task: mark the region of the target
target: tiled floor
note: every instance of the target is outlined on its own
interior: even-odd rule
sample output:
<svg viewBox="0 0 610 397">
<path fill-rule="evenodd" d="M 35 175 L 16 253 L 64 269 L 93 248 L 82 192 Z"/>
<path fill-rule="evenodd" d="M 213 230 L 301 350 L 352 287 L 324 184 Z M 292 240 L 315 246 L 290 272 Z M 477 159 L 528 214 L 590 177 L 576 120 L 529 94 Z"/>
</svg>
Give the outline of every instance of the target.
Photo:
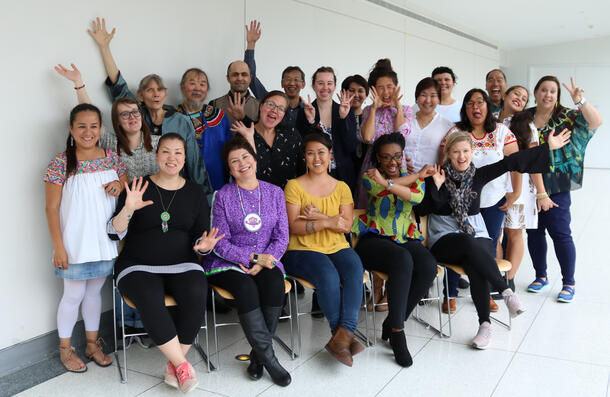
<svg viewBox="0 0 610 397">
<path fill-rule="evenodd" d="M 607 236 L 610 214 L 607 203 L 610 196 L 610 171 L 587 169 L 585 177 L 585 189 L 573 193 L 572 226 L 577 248 L 577 291 L 575 303 L 559 304 L 554 299 L 561 287 L 559 268 L 549 245 L 549 277 L 552 285 L 539 295 L 525 292 L 526 285 L 533 280 L 534 273 L 527 253 L 515 283 L 528 312 L 514 320 L 512 332 L 494 324 L 492 348 L 478 352 L 468 345 L 477 328 L 474 306 L 468 299 L 458 302 L 458 311 L 453 318 L 453 335 L 451 339 L 440 338 L 412 319 L 406 325 L 409 348 L 414 357 L 414 366 L 404 369 L 394 363 L 390 347 L 381 341 L 356 357 L 352 368 L 345 367 L 333 359 L 323 348 L 329 337 L 326 322 L 302 315 L 303 355 L 293 361 L 276 345 L 279 359 L 292 374 L 293 382 L 287 389 L 274 386 L 267 375 L 257 382 L 249 380 L 244 372 L 247 364 L 233 359 L 237 354 L 250 352 L 240 327 L 224 327 L 219 332 L 221 351 L 221 369 L 208 374 L 198 354 L 191 352 L 189 356 L 199 375 L 200 385 L 190 396 L 266 396 L 291 394 L 297 396 L 374 396 L 520 396 L 610 396 L 610 316 L 607 284 L 610 279 L 610 259 L 603 248 L 610 241 Z M 120 384 L 116 366 L 101 368 L 91 364 L 86 374 L 64 374 L 23 392 L 19 396 L 153 396 L 180 395 L 177 391 L 166 386 L 160 378 L 164 361 L 158 349 L 147 350 L 135 346 L 128 350 L 129 380 L 127 384 Z M 420 313 L 432 321 L 436 318 L 435 306 L 427 305 Z M 278 332 L 284 340 L 289 340 L 288 324 L 282 323 Z M 500 317 L 507 315 L 501 303 Z M 302 307 L 309 307 L 308 294 Z M 384 314 L 377 316 L 378 325 L 383 320 Z"/>
</svg>

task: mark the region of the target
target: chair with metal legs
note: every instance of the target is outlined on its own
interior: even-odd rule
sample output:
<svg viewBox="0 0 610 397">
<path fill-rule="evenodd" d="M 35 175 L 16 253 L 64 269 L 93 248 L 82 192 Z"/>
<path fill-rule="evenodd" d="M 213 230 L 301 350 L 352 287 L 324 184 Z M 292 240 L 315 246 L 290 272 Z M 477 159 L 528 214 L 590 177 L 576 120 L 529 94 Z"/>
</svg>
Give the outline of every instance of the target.
<svg viewBox="0 0 610 397">
<path fill-rule="evenodd" d="M 215 351 L 217 362 L 216 367 L 220 369 L 220 354 L 218 346 L 218 335 L 217 328 L 232 325 L 240 325 L 239 321 L 220 323 L 218 323 L 216 318 L 215 297 L 215 293 L 227 300 L 233 300 L 235 299 L 230 292 L 220 287 L 210 284 L 209 284 L 212 289 L 212 311 L 214 335 Z M 293 320 L 292 310 L 290 296 L 290 292 L 292 289 L 292 284 L 287 280 L 284 281 L 285 287 L 285 292 L 288 296 L 288 301 L 289 315 L 279 317 L 280 320 L 285 319 L 289 319 L 290 329 L 290 347 L 280 338 L 276 335 L 273 335 L 273 339 L 290 355 L 292 360 L 299 356 L 294 351 L 294 343 Z"/>
<path fill-rule="evenodd" d="M 128 378 L 126 346 L 126 338 L 136 336 L 146 336 L 147 332 L 133 333 L 126 333 L 125 331 L 123 302 L 130 307 L 136 309 L 136 306 L 128 298 L 116 293 L 118 290 L 113 280 L 113 306 L 114 354 L 118 369 L 121 383 L 127 383 Z M 205 337 L 206 351 L 201 347 L 198 333 L 193 345 L 207 365 L 208 372 L 215 369 L 211 363 L 206 353 L 209 349 L 209 343 L 207 321 L 207 314 L 203 306 L 204 314 L 204 325 L 201 326 L 201 329 L 205 330 Z M 123 365 L 124 369 L 121 369 L 121 364 L 119 359 L 116 314 L 116 308 L 115 304 L 117 294 L 120 298 L 121 323 L 123 354 Z M 179 306 L 172 296 L 165 295 L 165 307 Z"/>
</svg>

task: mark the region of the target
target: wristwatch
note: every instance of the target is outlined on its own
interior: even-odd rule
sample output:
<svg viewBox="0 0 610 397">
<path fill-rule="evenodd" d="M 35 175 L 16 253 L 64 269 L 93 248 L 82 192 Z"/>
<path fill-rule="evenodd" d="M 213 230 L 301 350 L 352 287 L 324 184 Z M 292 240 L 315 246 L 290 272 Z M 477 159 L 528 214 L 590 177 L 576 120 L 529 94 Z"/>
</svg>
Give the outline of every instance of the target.
<svg viewBox="0 0 610 397">
<path fill-rule="evenodd" d="M 388 186 L 387 189 L 390 190 L 394 185 L 395 184 L 393 180 L 392 179 L 388 179 L 387 182 L 388 182 Z"/>
<path fill-rule="evenodd" d="M 252 262 L 253 264 L 257 264 L 259 255 L 255 253 L 253 254 L 253 258 Z"/>
<path fill-rule="evenodd" d="M 583 96 L 580 101 L 576 103 L 574 104 L 579 108 L 586 103 L 586 100 Z"/>
</svg>

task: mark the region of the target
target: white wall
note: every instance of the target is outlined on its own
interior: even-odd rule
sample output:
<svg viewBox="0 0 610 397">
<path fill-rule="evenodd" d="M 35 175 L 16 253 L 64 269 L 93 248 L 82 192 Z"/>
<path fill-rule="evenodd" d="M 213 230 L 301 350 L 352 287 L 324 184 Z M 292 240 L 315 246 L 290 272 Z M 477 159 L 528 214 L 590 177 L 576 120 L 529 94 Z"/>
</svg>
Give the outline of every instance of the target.
<svg viewBox="0 0 610 397">
<path fill-rule="evenodd" d="M 531 96 L 529 106 L 534 106 L 533 95 L 533 89 L 538 79 L 544 75 L 554 75 L 570 86 L 569 78 L 574 77 L 577 85 L 585 89 L 585 96 L 600 112 L 606 123 L 600 127 L 587 149 L 585 166 L 599 168 L 610 168 L 610 158 L 607 154 L 606 148 L 610 146 L 610 140 L 608 123 L 610 119 L 610 99 L 607 94 L 610 87 L 607 81 L 610 74 L 610 37 L 595 39 L 583 40 L 553 45 L 513 50 L 502 53 L 502 62 L 503 68 L 506 72 L 509 84 L 525 84 L 530 91 Z M 574 108 L 573 103 L 568 92 L 562 86 L 562 96 L 561 101 L 564 106 Z"/>
<path fill-rule="evenodd" d="M 279 88 L 281 70 L 287 65 L 299 65 L 305 70 L 308 82 L 317 66 L 330 65 L 337 71 L 339 82 L 349 74 L 360 73 L 366 77 L 371 66 L 380 57 L 391 58 L 405 92 L 405 103 L 413 103 L 414 85 L 435 67 L 442 64 L 453 67 L 459 78 L 455 97 L 460 98 L 472 86 L 484 86 L 484 73 L 499 64 L 499 55 L 496 51 L 425 25 L 366 2 L 342 0 L 330 2 L 318 0 L 302 1 L 227 0 L 219 1 L 178 0 L 173 2 L 150 0 L 145 3 L 113 0 L 93 0 L 86 2 L 59 0 L 52 3 L 26 0 L 4 4 L 0 27 L 4 58 L 0 67 L 5 91 L 2 99 L 5 170 L 4 194 L 0 198 L 4 226 L 0 235 L 4 274 L 0 279 L 2 326 L 0 330 L 0 349 L 54 330 L 56 310 L 63 284 L 52 275 L 50 240 L 44 214 L 44 189 L 41 177 L 50 159 L 64 148 L 69 110 L 76 104 L 72 85 L 53 71 L 53 64 L 75 62 L 82 72 L 93 102 L 101 107 L 107 127 L 110 104 L 103 86 L 104 71 L 96 45 L 85 31 L 95 16 L 106 16 L 109 26 L 117 26 L 117 33 L 111 47 L 120 68 L 130 85 L 134 88 L 142 76 L 154 72 L 164 77 L 169 88 L 168 103 L 179 102 L 178 79 L 186 68 L 197 65 L 207 71 L 211 82 L 208 100 L 223 94 L 229 89 L 224 77 L 228 62 L 242 57 L 245 46 L 243 28 L 245 21 L 255 17 L 263 22 L 263 35 L 256 52 L 259 76 L 268 88 Z M 111 299 L 106 292 L 104 308 L 111 309 Z"/>
</svg>

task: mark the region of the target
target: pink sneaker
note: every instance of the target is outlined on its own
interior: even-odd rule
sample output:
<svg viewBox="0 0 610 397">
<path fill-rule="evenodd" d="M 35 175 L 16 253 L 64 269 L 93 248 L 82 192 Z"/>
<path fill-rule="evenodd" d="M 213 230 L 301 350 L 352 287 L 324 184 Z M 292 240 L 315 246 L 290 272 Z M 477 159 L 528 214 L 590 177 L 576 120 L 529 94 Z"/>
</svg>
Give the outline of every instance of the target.
<svg viewBox="0 0 610 397">
<path fill-rule="evenodd" d="M 512 318 L 516 317 L 521 314 L 525 311 L 521 304 L 517 294 L 510 289 L 507 289 L 501 293 L 508 308 L 510 315 Z"/>
<path fill-rule="evenodd" d="M 479 327 L 477 334 L 474 338 L 472 342 L 472 346 L 477 349 L 486 349 L 489 345 L 491 341 L 491 324 L 488 322 L 483 322 Z"/>
<path fill-rule="evenodd" d="M 164 382 L 168 385 L 174 388 L 178 388 L 179 387 L 178 380 L 176 374 L 176 370 L 175 366 L 170 362 L 172 361 L 168 361 L 164 369 Z"/>
<path fill-rule="evenodd" d="M 181 364 L 175 368 L 176 374 L 177 379 L 179 384 L 179 388 L 183 393 L 187 393 L 198 385 L 198 381 L 196 377 L 195 372 L 191 364 L 186 361 Z"/>
</svg>

